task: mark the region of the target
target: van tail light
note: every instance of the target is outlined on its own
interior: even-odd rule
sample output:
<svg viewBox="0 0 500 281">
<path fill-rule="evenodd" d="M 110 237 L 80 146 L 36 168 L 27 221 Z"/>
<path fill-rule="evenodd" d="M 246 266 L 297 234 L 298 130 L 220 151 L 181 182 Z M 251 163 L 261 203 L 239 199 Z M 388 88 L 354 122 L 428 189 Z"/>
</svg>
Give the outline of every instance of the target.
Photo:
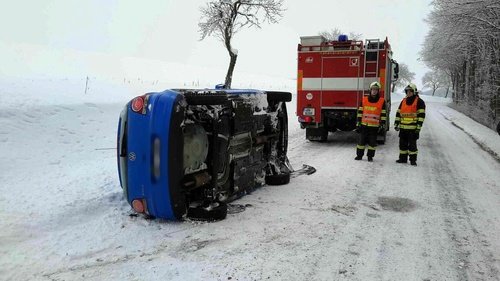
<svg viewBox="0 0 500 281">
<path fill-rule="evenodd" d="M 144 199 L 134 199 L 132 202 L 132 206 L 134 210 L 138 213 L 146 213 L 146 203 Z"/>
<path fill-rule="evenodd" d="M 310 116 L 305 116 L 304 118 L 304 122 L 307 123 L 311 123 L 312 121 L 312 117 Z"/>
<path fill-rule="evenodd" d="M 131 103 L 131 107 L 134 112 L 142 114 L 146 114 L 146 111 L 148 99 L 148 95 L 142 95 L 144 96 L 139 96 L 133 99 Z"/>
</svg>

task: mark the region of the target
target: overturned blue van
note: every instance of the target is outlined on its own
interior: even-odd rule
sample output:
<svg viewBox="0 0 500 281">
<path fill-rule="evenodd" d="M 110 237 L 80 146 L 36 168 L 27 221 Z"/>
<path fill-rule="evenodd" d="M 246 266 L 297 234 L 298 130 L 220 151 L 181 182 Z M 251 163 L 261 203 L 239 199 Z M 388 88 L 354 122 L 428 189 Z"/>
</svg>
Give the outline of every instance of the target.
<svg viewBox="0 0 500 281">
<path fill-rule="evenodd" d="M 149 216 L 173 220 L 188 218 L 207 220 L 216 220 L 225 219 L 227 212 L 227 203 L 265 184 L 275 185 L 286 184 L 290 179 L 290 171 L 287 158 L 288 128 L 286 102 L 291 101 L 291 94 L 287 92 L 251 90 L 217 89 L 209 90 L 175 89 L 138 96 L 126 104 L 120 115 L 118 128 L 117 147 L 117 155 L 120 183 L 126 199 L 135 211 Z"/>
</svg>

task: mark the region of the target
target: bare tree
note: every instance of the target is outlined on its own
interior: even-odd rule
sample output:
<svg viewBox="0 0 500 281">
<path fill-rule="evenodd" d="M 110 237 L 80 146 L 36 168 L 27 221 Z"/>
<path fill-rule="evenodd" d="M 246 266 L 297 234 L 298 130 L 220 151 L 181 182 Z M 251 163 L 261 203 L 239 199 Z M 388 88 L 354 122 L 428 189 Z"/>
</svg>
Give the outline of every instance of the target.
<svg viewBox="0 0 500 281">
<path fill-rule="evenodd" d="M 444 71 L 440 70 L 439 69 L 437 74 L 440 86 L 446 88 L 445 98 L 449 97 L 448 96 L 449 90 L 451 86 L 451 82 L 450 75 Z"/>
<path fill-rule="evenodd" d="M 434 96 L 435 92 L 440 86 L 440 80 L 437 71 L 432 71 L 430 72 L 426 72 L 422 78 L 422 83 L 424 87 L 428 87 L 432 89 L 432 96 Z"/>
<path fill-rule="evenodd" d="M 408 66 L 404 63 L 399 63 L 399 77 L 397 81 L 393 83 L 392 90 L 392 92 L 394 92 L 396 87 L 400 88 L 404 87 L 414 80 L 415 78 L 415 73 L 410 71 Z"/>
<path fill-rule="evenodd" d="M 230 61 L 225 80 L 226 87 L 231 87 L 233 73 L 238 55 L 238 51 L 232 47 L 232 39 L 236 33 L 245 27 L 255 27 L 260 28 L 263 22 L 276 23 L 280 20 L 284 11 L 283 4 L 283 0 L 214 0 L 207 3 L 205 7 L 201 8 L 201 18 L 198 25 L 202 40 L 212 35 L 221 40 L 229 53 Z"/>
<path fill-rule="evenodd" d="M 337 40 L 339 35 L 344 34 L 339 28 L 335 28 L 328 31 L 323 31 L 319 33 L 319 35 L 324 37 L 328 40 L 332 41 Z M 348 37 L 351 40 L 361 40 L 362 36 L 362 34 L 360 33 L 349 32 Z"/>
</svg>

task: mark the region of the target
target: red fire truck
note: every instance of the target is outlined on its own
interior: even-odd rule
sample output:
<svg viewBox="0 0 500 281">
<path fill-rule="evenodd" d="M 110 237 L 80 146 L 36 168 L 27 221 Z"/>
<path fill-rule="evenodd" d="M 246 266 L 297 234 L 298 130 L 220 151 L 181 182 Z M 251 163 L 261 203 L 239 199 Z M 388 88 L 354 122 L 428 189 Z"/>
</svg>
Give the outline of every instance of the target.
<svg viewBox="0 0 500 281">
<path fill-rule="evenodd" d="M 336 130 L 351 131 L 355 129 L 357 120 L 357 108 L 361 103 L 363 95 L 369 94 L 369 85 L 376 80 L 382 85 L 380 95 L 386 100 L 387 116 L 386 130 L 379 131 L 378 142 L 384 143 L 389 124 L 391 83 L 397 79 L 398 65 L 392 58 L 392 51 L 387 38 L 383 41 L 376 39 L 368 39 L 364 41 L 350 40 L 344 35 L 340 35 L 337 41 L 330 41 L 321 36 L 311 36 L 301 37 L 301 42 L 298 46 L 297 108 L 298 119 L 302 128 L 306 128 L 306 139 L 313 141 L 327 141 L 328 132 L 335 132 Z"/>
</svg>

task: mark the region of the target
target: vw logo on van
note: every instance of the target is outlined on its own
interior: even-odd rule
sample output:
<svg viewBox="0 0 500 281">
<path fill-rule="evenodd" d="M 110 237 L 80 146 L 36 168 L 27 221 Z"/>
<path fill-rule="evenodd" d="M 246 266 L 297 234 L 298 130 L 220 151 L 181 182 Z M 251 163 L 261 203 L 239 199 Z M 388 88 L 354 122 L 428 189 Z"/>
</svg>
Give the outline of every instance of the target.
<svg viewBox="0 0 500 281">
<path fill-rule="evenodd" d="M 134 152 L 130 152 L 128 157 L 130 161 L 135 161 L 136 159 L 136 154 Z"/>
</svg>

